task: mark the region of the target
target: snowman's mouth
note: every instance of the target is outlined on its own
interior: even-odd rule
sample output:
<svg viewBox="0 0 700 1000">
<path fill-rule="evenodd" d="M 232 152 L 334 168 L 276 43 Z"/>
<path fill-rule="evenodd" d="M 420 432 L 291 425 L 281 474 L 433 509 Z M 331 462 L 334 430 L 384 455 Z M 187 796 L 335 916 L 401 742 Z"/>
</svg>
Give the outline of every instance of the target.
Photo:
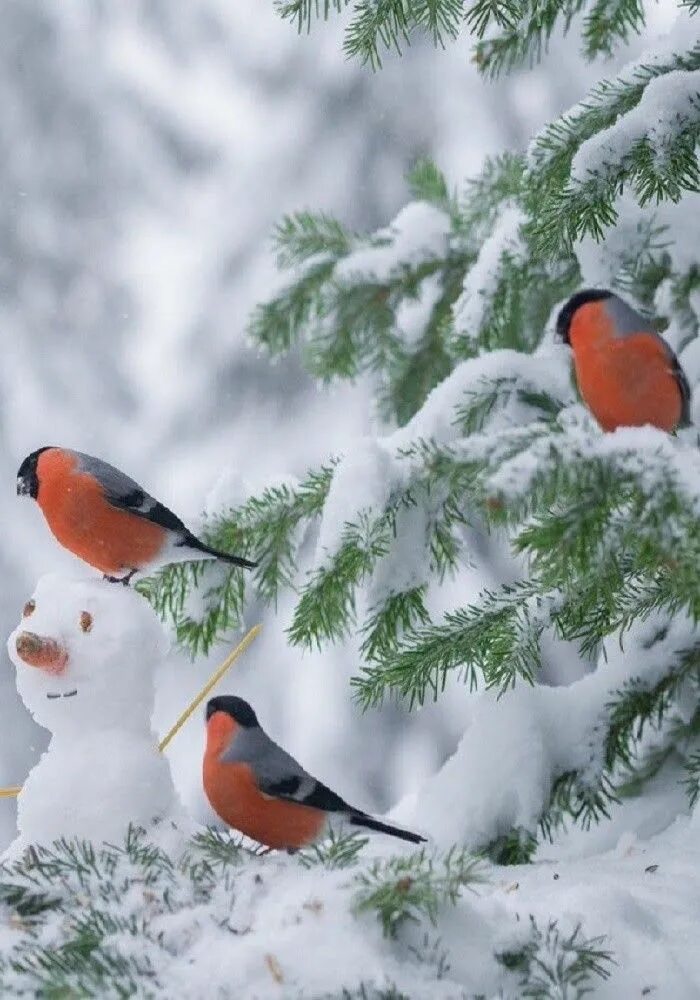
<svg viewBox="0 0 700 1000">
<path fill-rule="evenodd" d="M 77 689 L 68 692 L 62 693 L 47 693 L 46 695 L 47 699 L 53 700 L 61 698 L 69 698 L 77 695 Z"/>
</svg>

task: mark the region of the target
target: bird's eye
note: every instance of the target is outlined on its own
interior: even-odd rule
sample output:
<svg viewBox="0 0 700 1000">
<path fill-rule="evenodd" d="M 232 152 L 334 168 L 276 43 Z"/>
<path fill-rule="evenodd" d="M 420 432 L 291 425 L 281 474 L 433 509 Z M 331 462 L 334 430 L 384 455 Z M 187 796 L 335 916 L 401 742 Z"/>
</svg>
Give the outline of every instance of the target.
<svg viewBox="0 0 700 1000">
<path fill-rule="evenodd" d="M 25 604 L 23 608 L 22 615 L 24 617 L 28 617 L 34 612 L 36 605 L 34 599 L 29 599 Z"/>
<path fill-rule="evenodd" d="M 86 633 L 90 631 L 92 627 L 93 621 L 92 615 L 86 611 L 81 611 L 79 622 L 81 630 Z"/>
</svg>

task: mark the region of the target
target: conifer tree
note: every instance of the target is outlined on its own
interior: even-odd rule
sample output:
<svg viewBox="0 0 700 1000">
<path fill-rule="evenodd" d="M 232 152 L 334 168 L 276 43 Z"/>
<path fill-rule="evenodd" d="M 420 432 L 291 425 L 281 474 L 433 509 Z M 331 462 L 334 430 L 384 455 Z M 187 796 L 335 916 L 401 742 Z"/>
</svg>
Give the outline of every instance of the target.
<svg viewBox="0 0 700 1000">
<path fill-rule="evenodd" d="M 548 778 L 524 817 L 495 814 L 490 829 L 465 840 L 503 862 L 527 860 L 561 822 L 597 822 L 622 795 L 641 794 L 662 768 L 670 781 L 685 780 L 693 806 L 699 783 L 700 597 L 700 451 L 693 427 L 673 437 L 648 428 L 604 434 L 575 395 L 566 348 L 553 344 L 554 317 L 570 293 L 589 283 L 612 287 L 657 321 L 695 384 L 699 374 L 700 280 L 690 220 L 699 207 L 700 39 L 696 3 L 685 2 L 669 38 L 611 80 L 603 80 L 578 104 L 535 136 L 528 149 L 493 158 L 459 191 L 452 191 L 436 165 L 422 160 L 408 178 L 411 199 L 388 226 L 369 235 L 350 231 L 337 219 L 305 210 L 282 220 L 274 233 L 278 263 L 288 280 L 251 318 L 250 335 L 273 356 L 300 345 L 309 371 L 324 381 L 372 373 L 387 432 L 353 454 L 334 456 L 295 485 L 274 485 L 210 523 L 210 543 L 261 559 L 251 584 L 239 572 L 199 563 L 173 565 L 145 584 L 146 593 L 192 652 L 204 651 L 238 625 L 252 596 L 273 604 L 284 588 L 299 593 L 289 643 L 308 648 L 360 635 L 364 660 L 354 680 L 356 696 L 365 707 L 396 697 L 409 708 L 440 697 L 448 677 L 457 673 L 470 688 L 492 689 L 504 695 L 494 710 L 529 687 L 541 713 L 573 713 L 570 732 L 547 757 Z M 556 27 L 580 26 L 583 48 L 590 59 L 608 53 L 644 23 L 644 7 L 638 0 L 614 3 L 424 0 L 360 0 L 352 9 L 345 50 L 378 68 L 384 50 L 403 47 L 421 29 L 443 45 L 461 30 L 473 33 L 478 66 L 487 78 L 542 55 Z M 428 611 L 427 592 L 468 560 L 466 527 L 477 523 L 509 543 L 521 578 L 483 592 L 477 601 L 434 620 Z M 542 642 L 549 636 L 573 645 L 595 670 L 567 689 L 541 688 Z M 316 17 L 342 15 L 348 0 L 284 0 L 279 11 L 306 31 Z M 311 571 L 300 571 L 300 550 L 311 537 L 317 553 Z M 189 612 L 196 590 L 198 614 Z"/>
</svg>

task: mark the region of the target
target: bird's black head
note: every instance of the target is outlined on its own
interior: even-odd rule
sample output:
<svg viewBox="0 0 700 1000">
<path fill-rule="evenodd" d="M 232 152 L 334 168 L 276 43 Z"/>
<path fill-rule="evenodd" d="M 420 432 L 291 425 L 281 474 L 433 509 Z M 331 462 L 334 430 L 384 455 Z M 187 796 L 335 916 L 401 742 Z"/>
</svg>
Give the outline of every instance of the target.
<svg viewBox="0 0 700 1000">
<path fill-rule="evenodd" d="M 573 295 L 563 307 L 559 313 L 556 323 L 556 339 L 566 344 L 570 344 L 570 326 L 575 313 L 582 306 L 589 303 L 608 299 L 614 295 L 611 291 L 603 289 L 584 289 Z"/>
<path fill-rule="evenodd" d="M 33 452 L 24 459 L 19 468 L 17 475 L 17 495 L 24 496 L 29 496 L 36 500 L 38 495 L 39 485 L 37 470 L 38 459 L 42 453 L 50 449 L 53 446 L 45 446 Z"/>
<path fill-rule="evenodd" d="M 244 728 L 254 728 L 259 725 L 256 714 L 251 706 L 243 699 L 233 696 L 221 696 L 208 700 L 206 711 L 207 722 L 215 712 L 224 712 L 233 718 L 236 723 Z"/>
</svg>

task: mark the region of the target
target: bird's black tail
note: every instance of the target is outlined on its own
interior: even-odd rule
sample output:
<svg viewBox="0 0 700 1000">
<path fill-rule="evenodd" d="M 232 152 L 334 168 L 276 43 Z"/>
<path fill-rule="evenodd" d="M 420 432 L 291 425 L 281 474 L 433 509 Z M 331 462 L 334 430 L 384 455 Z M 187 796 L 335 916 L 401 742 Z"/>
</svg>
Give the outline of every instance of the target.
<svg viewBox="0 0 700 1000">
<path fill-rule="evenodd" d="M 201 552 L 234 565 L 249 569 L 257 568 L 258 563 L 211 547 L 201 541 L 188 531 L 180 544 L 187 547 L 193 548 Z"/>
<path fill-rule="evenodd" d="M 426 838 L 420 835 L 382 822 L 364 814 L 358 813 L 352 813 L 349 818 L 351 824 L 364 827 L 379 832 L 387 834 L 412 843 L 419 843 L 426 842 Z"/>
</svg>

